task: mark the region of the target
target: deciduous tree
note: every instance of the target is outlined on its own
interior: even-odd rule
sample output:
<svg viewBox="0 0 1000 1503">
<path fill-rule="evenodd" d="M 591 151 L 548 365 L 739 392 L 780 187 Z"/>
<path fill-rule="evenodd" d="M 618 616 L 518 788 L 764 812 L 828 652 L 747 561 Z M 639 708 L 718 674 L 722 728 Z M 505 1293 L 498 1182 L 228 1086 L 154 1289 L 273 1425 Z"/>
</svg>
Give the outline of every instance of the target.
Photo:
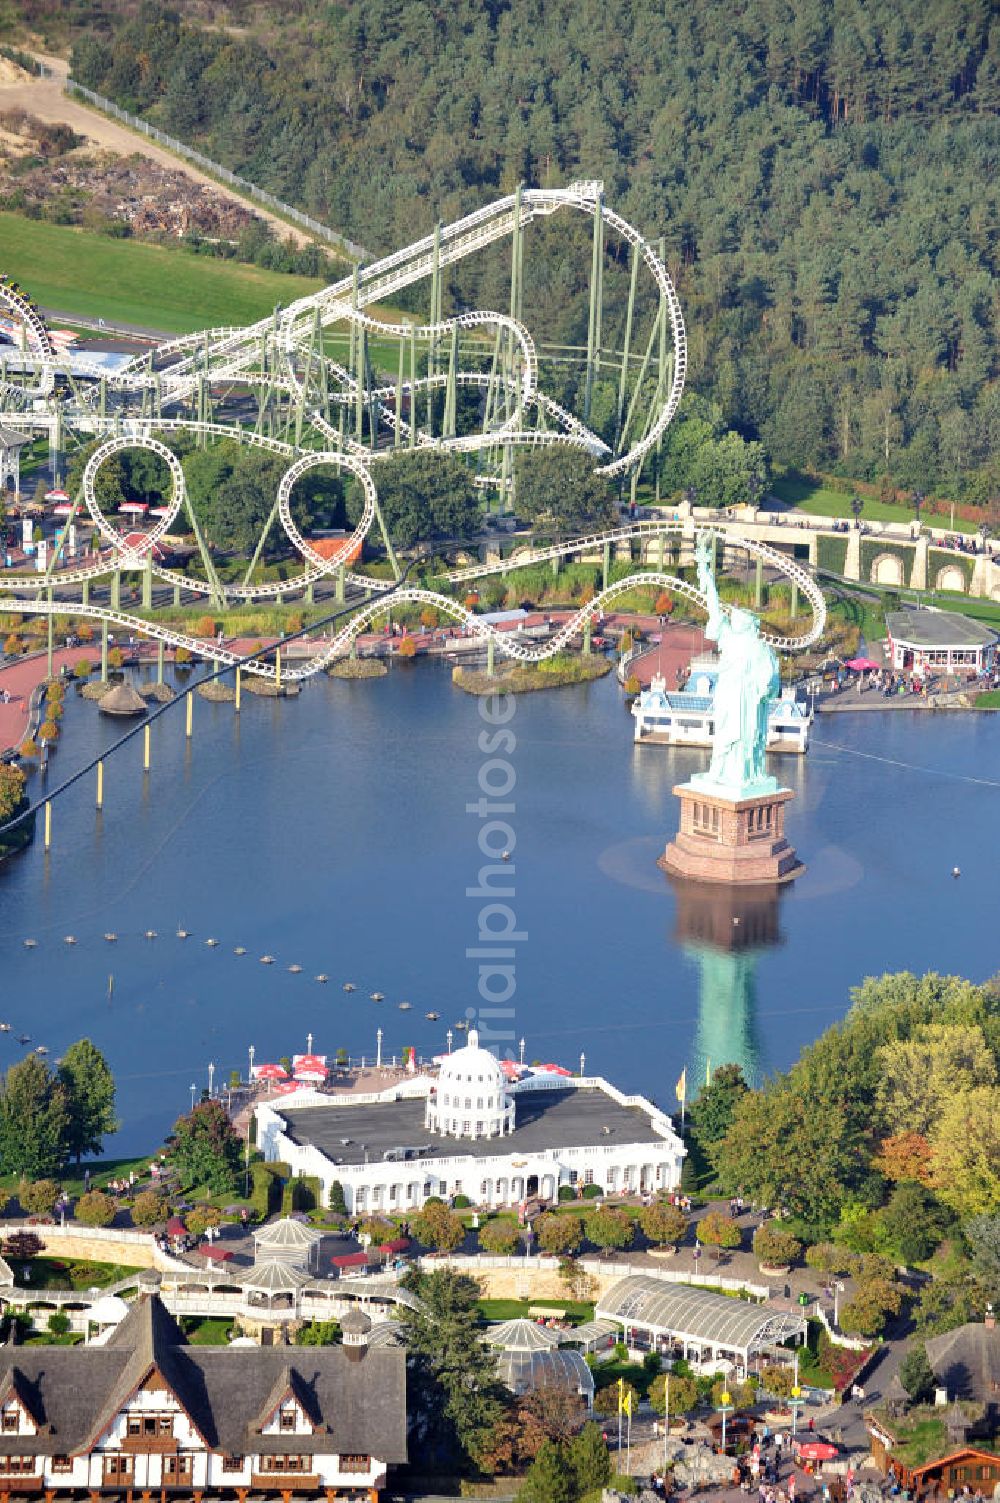
<svg viewBox="0 0 1000 1503">
<path fill-rule="evenodd" d="M 102 1152 L 104 1137 L 117 1131 L 120 1124 L 115 1113 L 116 1087 L 114 1077 L 102 1052 L 86 1037 L 67 1047 L 59 1066 L 59 1078 L 65 1088 L 69 1112 L 69 1119 L 66 1137 L 67 1149 L 78 1163 L 83 1155 Z"/>
</svg>

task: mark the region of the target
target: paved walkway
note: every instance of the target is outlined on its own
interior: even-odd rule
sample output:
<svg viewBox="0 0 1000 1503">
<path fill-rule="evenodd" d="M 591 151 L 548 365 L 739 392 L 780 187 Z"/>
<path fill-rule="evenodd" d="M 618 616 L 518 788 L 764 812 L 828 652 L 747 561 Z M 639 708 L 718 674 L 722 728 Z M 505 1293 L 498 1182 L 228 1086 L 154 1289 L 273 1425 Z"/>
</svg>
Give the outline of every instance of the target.
<svg viewBox="0 0 1000 1503">
<path fill-rule="evenodd" d="M 30 717 L 30 701 L 33 690 L 48 677 L 47 654 L 43 652 L 14 660 L 0 668 L 0 752 L 19 746 L 27 733 Z M 57 649 L 52 656 L 56 674 L 64 665 L 71 669 L 82 658 L 96 664 L 100 657 L 100 648 L 89 645 L 66 649 Z M 9 695 L 8 702 L 3 702 L 3 691 Z"/>
</svg>

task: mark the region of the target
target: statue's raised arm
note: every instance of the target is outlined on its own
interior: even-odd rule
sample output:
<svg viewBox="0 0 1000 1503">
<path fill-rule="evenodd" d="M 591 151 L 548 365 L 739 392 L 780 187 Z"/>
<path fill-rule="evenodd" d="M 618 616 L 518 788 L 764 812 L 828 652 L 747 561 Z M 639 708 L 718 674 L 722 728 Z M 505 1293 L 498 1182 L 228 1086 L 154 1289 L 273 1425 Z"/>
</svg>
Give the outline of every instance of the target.
<svg viewBox="0 0 1000 1503">
<path fill-rule="evenodd" d="M 719 628 L 723 620 L 714 571 L 714 560 L 715 538 L 713 534 L 702 533 L 698 537 L 696 544 L 696 562 L 699 588 L 706 595 L 708 615 L 706 634 L 709 639 L 717 641 L 719 637 Z"/>
</svg>

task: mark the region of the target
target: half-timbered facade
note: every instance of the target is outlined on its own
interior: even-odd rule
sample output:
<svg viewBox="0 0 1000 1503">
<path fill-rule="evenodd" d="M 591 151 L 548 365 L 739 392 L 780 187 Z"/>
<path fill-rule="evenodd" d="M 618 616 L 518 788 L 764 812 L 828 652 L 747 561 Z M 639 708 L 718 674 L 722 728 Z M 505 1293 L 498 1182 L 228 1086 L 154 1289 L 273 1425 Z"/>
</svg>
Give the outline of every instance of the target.
<svg viewBox="0 0 1000 1503">
<path fill-rule="evenodd" d="M 104 1346 L 0 1348 L 0 1503 L 31 1494 L 74 1494 L 142 1501 L 225 1496 L 241 1503 L 254 1496 L 376 1500 L 389 1466 L 406 1460 L 405 1353 L 389 1348 L 370 1351 L 364 1346 L 241 1348 L 191 1347 L 156 1295 L 142 1296 Z"/>
</svg>

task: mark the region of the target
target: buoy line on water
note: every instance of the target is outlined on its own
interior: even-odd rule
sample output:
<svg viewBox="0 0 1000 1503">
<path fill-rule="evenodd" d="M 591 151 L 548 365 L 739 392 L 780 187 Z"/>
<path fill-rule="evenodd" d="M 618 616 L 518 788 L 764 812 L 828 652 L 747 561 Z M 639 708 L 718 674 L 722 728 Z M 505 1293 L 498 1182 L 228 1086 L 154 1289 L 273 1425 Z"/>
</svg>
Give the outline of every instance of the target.
<svg viewBox="0 0 1000 1503">
<path fill-rule="evenodd" d="M 810 743 L 823 746 L 830 750 L 881 763 L 906 770 L 929 775 L 949 778 L 975 785 L 1000 789 L 1000 781 L 988 779 L 940 768 L 923 767 L 893 758 L 826 741 L 813 736 Z"/>
</svg>

